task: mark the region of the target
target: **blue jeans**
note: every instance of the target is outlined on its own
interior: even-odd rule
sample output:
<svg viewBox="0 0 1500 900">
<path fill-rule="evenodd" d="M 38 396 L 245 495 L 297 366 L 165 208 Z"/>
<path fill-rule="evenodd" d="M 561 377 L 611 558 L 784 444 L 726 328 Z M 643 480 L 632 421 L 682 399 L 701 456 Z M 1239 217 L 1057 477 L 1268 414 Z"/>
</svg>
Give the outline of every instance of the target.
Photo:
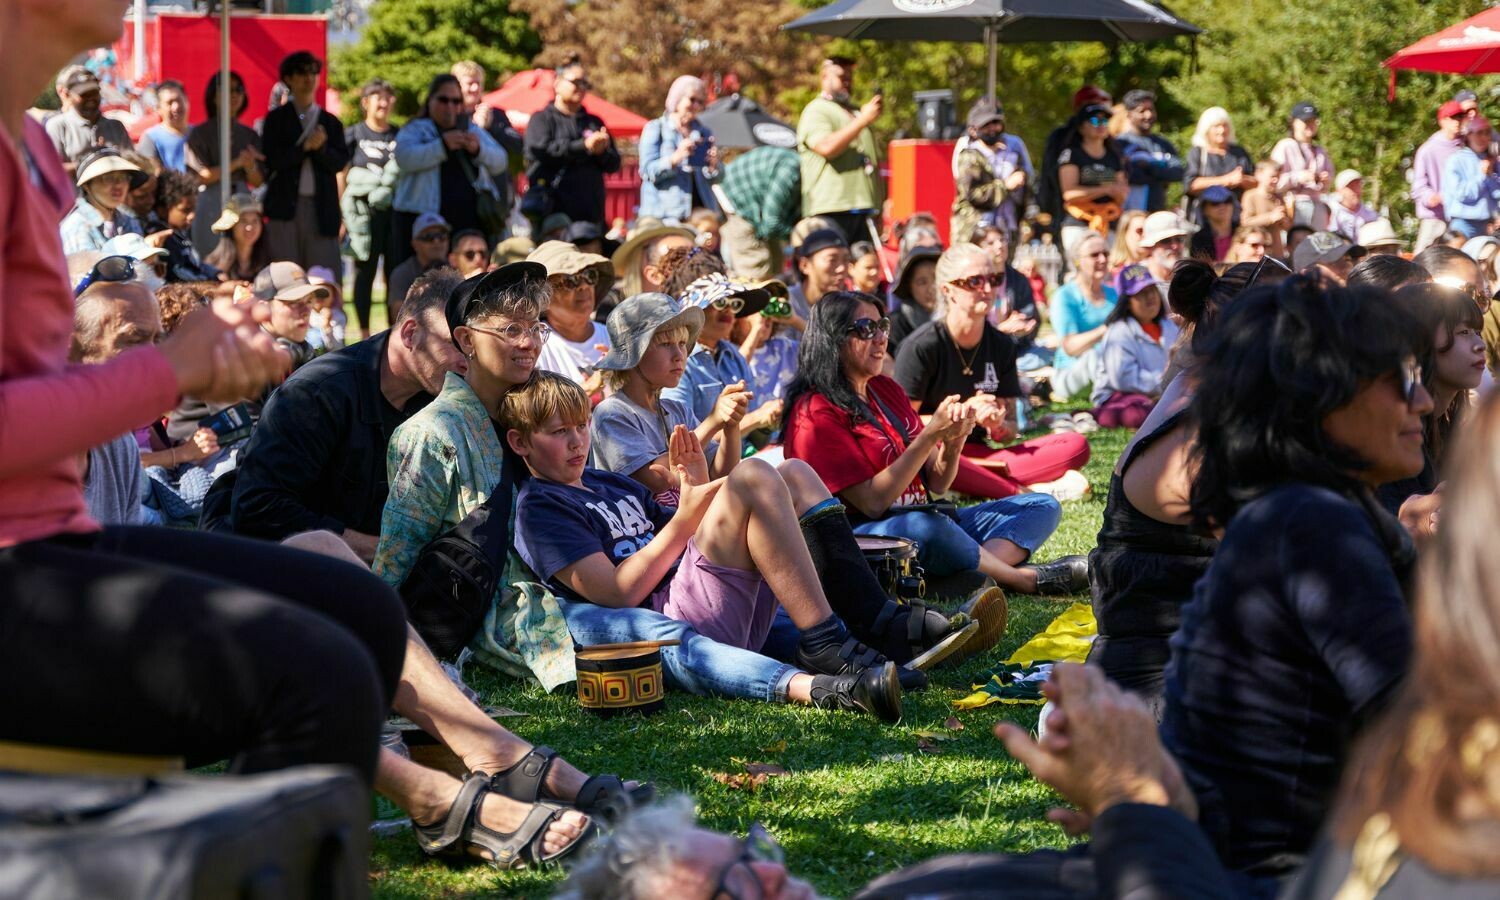
<svg viewBox="0 0 1500 900">
<path fill-rule="evenodd" d="M 994 539 L 1010 540 L 1031 554 L 1055 531 L 1061 516 L 1061 507 L 1057 500 L 1046 494 L 1020 494 L 958 509 L 958 522 L 940 512 L 924 510 L 892 514 L 881 520 L 854 526 L 858 534 L 905 537 L 917 542 L 918 559 L 926 572 L 939 577 L 962 571 L 972 571 L 978 567 L 980 545 Z"/>
<path fill-rule="evenodd" d="M 584 602 L 573 602 L 559 597 L 558 601 L 577 647 L 638 641 L 681 640 L 680 646 L 661 648 L 663 669 L 667 682 L 675 688 L 699 695 L 718 695 L 767 701 L 786 702 L 788 683 L 799 670 L 758 654 L 716 642 L 697 633 L 687 624 L 646 608 L 615 609 Z"/>
</svg>

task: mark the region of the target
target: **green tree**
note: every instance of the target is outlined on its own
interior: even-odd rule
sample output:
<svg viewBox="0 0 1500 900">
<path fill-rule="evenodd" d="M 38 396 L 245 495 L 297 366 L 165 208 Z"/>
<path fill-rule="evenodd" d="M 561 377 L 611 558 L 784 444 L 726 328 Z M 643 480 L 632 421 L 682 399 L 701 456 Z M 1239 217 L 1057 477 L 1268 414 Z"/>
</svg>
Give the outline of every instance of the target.
<svg viewBox="0 0 1500 900">
<path fill-rule="evenodd" d="M 397 94 L 396 112 L 403 117 L 416 113 L 432 77 L 446 71 L 453 62 L 470 58 L 485 67 L 492 89 L 503 74 L 523 69 L 541 49 L 541 40 L 523 13 L 513 10 L 509 0 L 379 0 L 372 9 L 370 22 L 357 43 L 334 52 L 330 69 L 330 81 L 347 96 L 356 96 L 361 85 L 377 76 L 394 84 Z M 359 115 L 357 103 L 346 104 L 351 119 Z"/>
</svg>

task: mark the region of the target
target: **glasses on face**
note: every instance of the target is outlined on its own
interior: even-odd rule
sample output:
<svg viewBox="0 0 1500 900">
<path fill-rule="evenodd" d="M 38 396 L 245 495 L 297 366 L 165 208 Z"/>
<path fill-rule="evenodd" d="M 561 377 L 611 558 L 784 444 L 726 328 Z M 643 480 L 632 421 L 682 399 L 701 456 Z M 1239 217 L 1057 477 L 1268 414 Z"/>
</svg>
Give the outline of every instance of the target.
<svg viewBox="0 0 1500 900">
<path fill-rule="evenodd" d="M 462 105 L 464 101 L 461 96 L 438 95 L 433 98 L 438 104 L 455 105 Z"/>
<path fill-rule="evenodd" d="M 460 258 L 469 261 L 475 261 L 482 260 L 487 254 L 485 250 L 471 249 L 472 250 L 463 251 L 458 254 Z"/>
<path fill-rule="evenodd" d="M 735 313 L 741 312 L 744 306 L 744 300 L 740 297 L 722 297 L 711 302 L 710 307 L 715 310 L 723 310 L 727 309 Z"/>
<path fill-rule="evenodd" d="M 880 319 L 862 318 L 853 321 L 846 330 L 846 334 L 852 335 L 863 341 L 873 340 L 878 335 L 889 335 L 892 323 L 888 317 L 881 317 Z"/>
<path fill-rule="evenodd" d="M 432 244 L 430 243 L 446 242 L 448 239 L 448 232 L 434 232 L 421 234 L 415 239 L 419 242 Z"/>
<path fill-rule="evenodd" d="M 548 278 L 555 279 L 558 286 L 568 290 L 575 290 L 585 286 L 591 286 L 597 283 L 599 277 L 597 271 L 591 268 L 576 273 L 552 275 Z"/>
<path fill-rule="evenodd" d="M 1268 267 L 1274 272 L 1280 272 L 1283 277 L 1292 275 L 1293 271 L 1287 264 L 1272 256 L 1267 255 L 1261 258 L 1253 272 L 1245 287 L 1247 291 L 1256 285 Z"/>
<path fill-rule="evenodd" d="M 1109 125 L 1109 117 L 1101 114 L 1098 114 L 1089 116 L 1085 121 L 1090 125 L 1096 127 L 1103 127 Z"/>
<path fill-rule="evenodd" d="M 122 283 L 134 280 L 136 260 L 129 256 L 115 255 L 105 257 L 97 261 L 87 274 L 79 281 L 74 290 L 75 298 L 79 296 L 93 283 Z"/>
<path fill-rule="evenodd" d="M 1403 398 L 1409 406 L 1414 402 L 1417 390 L 1422 386 L 1423 371 L 1419 364 L 1413 359 L 1408 359 L 1402 366 L 1398 374 Z"/>
<path fill-rule="evenodd" d="M 1000 274 L 989 273 L 987 274 L 978 274 L 963 278 L 951 280 L 948 284 L 972 292 L 977 292 L 986 288 L 993 290 L 1002 286 L 1004 282 L 1004 276 Z"/>
<path fill-rule="evenodd" d="M 1433 279 L 1434 283 L 1440 284 L 1460 291 L 1470 297 L 1482 313 L 1487 312 L 1492 301 L 1491 297 L 1487 295 L 1478 287 L 1466 281 L 1450 276 L 1440 276 Z"/>
<path fill-rule="evenodd" d="M 553 331 L 546 324 L 538 322 L 528 325 L 513 322 L 499 329 L 488 329 L 473 325 L 467 325 L 471 330 L 502 339 L 508 343 L 515 344 L 520 343 L 524 337 L 529 336 L 539 345 L 544 344 L 550 337 Z"/>
<path fill-rule="evenodd" d="M 756 862 L 784 864 L 785 855 L 783 850 L 773 837 L 758 823 L 752 823 L 746 837 L 742 842 L 739 856 L 722 870 L 710 896 L 716 900 L 723 898 L 730 900 L 761 900 L 763 893 L 762 886 L 751 865 Z"/>
<path fill-rule="evenodd" d="M 588 91 L 592 90 L 593 84 L 585 77 L 577 78 L 564 78 L 564 80 L 571 83 L 580 90 L 584 91 Z"/>
</svg>

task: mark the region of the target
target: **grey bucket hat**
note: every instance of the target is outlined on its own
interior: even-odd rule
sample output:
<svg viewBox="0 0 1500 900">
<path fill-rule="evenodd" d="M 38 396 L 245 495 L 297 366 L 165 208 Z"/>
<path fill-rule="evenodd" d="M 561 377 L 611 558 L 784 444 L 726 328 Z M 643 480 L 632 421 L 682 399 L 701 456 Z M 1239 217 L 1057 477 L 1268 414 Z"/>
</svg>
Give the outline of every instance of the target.
<svg viewBox="0 0 1500 900">
<path fill-rule="evenodd" d="M 704 312 L 696 307 L 685 307 L 665 293 L 647 292 L 634 295 L 621 302 L 611 313 L 606 323 L 612 349 L 598 364 L 598 368 L 604 370 L 627 370 L 638 366 L 655 333 L 661 329 L 682 325 L 689 329 L 688 346 L 693 347 L 704 322 Z"/>
</svg>

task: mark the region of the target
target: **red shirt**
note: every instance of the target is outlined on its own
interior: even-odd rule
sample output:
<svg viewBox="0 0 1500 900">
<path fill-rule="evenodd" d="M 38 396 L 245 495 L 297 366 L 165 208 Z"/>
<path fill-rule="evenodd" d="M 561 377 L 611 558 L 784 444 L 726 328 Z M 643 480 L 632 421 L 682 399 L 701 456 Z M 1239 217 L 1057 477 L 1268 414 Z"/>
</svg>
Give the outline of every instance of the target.
<svg viewBox="0 0 1500 900">
<path fill-rule="evenodd" d="M 78 457 L 88 449 L 129 432 L 178 403 L 176 378 L 162 353 L 151 347 L 133 349 L 102 365 L 73 366 L 67 363 L 74 309 L 59 232 L 60 221 L 73 202 L 74 191 L 43 128 L 28 116 L 23 127 L 24 144 L 40 176 L 41 185 L 33 183 L 27 164 L 7 132 L 0 128 L 0 548 L 61 533 L 85 533 L 99 528 L 86 512 Z"/>
<path fill-rule="evenodd" d="M 923 425 L 902 388 L 891 378 L 876 375 L 867 385 L 871 409 L 878 423 L 861 422 L 851 427 L 852 415 L 835 406 L 822 394 L 814 394 L 799 400 L 792 411 L 785 428 L 784 443 L 786 457 L 803 459 L 816 471 L 832 495 L 869 480 L 895 462 L 907 445 L 898 431 L 887 422 L 882 405 L 896 414 L 909 437 L 914 438 L 922 431 Z M 928 496 L 920 480 L 915 478 L 892 506 L 904 506 L 927 503 Z"/>
</svg>

